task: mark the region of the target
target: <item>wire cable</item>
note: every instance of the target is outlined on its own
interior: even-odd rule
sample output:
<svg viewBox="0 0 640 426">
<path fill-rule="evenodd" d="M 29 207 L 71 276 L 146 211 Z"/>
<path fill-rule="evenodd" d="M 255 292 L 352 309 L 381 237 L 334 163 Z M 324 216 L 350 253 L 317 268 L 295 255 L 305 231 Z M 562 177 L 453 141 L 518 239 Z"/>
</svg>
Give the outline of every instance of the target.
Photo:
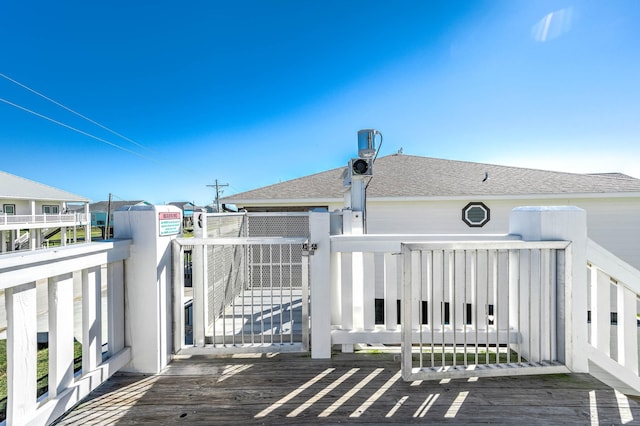
<svg viewBox="0 0 640 426">
<path fill-rule="evenodd" d="M 158 163 L 159 162 L 151 158 L 129 149 L 91 134 L 83 131 L 61 122 L 34 111 L 27 108 L 14 103 L 3 98 L 0 98 L 0 102 L 7 104 L 16 108 L 34 115 L 71 130 L 106 144 L 123 151 L 137 156 L 144 159 Z"/>
<path fill-rule="evenodd" d="M 380 142 L 374 156 L 372 160 L 372 166 L 373 166 L 377 158 L 378 154 L 379 153 L 383 142 L 383 137 L 381 132 L 376 133 L 380 135 Z M 366 195 L 366 191 L 368 188 L 373 178 L 373 176 L 371 176 L 368 181 L 365 187 L 365 197 Z"/>
<path fill-rule="evenodd" d="M 85 116 L 70 108 L 35 90 L 26 85 L 15 80 L 0 72 L 0 77 L 1 77 L 41 97 L 54 104 L 99 127 L 131 143 L 139 147 L 153 152 L 151 149 L 119 133 L 105 126 L 100 123 Z"/>
<path fill-rule="evenodd" d="M 181 173 L 185 172 L 184 168 L 177 167 L 172 163 L 164 160 L 160 161 L 99 137 L 66 124 L 17 104 L 0 97 L 1 102 L 44 119 L 78 133 L 143 159 L 168 167 Z M 96 121 L 89 118 L 78 112 L 16 80 L 0 72 L 1 77 L 40 97 L 93 124 L 151 153 L 158 154 L 158 152 L 135 141 L 107 127 Z M 204 176 L 201 170 L 192 168 L 187 166 L 185 171 Z"/>
</svg>

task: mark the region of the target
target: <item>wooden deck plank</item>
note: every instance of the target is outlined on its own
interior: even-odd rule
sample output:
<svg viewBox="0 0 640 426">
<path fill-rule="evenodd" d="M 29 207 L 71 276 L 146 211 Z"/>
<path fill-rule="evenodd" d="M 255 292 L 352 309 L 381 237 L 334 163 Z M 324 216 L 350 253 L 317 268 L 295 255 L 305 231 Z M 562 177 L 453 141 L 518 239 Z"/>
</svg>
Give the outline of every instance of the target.
<svg viewBox="0 0 640 426">
<path fill-rule="evenodd" d="M 313 360 L 302 354 L 270 354 L 218 357 L 196 357 L 174 360 L 160 375 L 150 376 L 118 374 L 109 380 L 58 422 L 62 425 L 76 425 L 93 423 L 126 425 L 143 423 L 172 424 L 183 422 L 191 424 L 283 424 L 390 423 L 403 424 L 431 422 L 460 424 L 481 423 L 515 424 L 589 424 L 595 414 L 601 424 L 640 423 L 640 403 L 630 397 L 622 407 L 614 391 L 588 374 L 480 378 L 474 381 L 456 379 L 445 382 L 429 381 L 408 383 L 397 377 L 400 366 L 391 354 L 337 354 L 330 360 Z"/>
</svg>

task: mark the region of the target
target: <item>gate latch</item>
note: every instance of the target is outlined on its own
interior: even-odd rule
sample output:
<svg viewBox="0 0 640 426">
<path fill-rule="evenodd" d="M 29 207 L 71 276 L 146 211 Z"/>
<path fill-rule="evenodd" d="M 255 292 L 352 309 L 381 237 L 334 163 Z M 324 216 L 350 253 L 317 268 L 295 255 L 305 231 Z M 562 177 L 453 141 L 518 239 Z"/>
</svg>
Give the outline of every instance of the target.
<svg viewBox="0 0 640 426">
<path fill-rule="evenodd" d="M 314 254 L 317 249 L 317 243 L 312 243 L 310 244 L 306 242 L 302 244 L 302 255 L 305 256 L 314 255 Z"/>
</svg>

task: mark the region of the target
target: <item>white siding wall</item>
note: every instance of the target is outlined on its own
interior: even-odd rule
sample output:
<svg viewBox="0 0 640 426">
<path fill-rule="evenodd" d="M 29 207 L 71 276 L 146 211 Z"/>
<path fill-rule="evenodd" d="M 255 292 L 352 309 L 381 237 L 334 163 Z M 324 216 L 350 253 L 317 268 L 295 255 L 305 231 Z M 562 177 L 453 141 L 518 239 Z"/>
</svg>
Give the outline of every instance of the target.
<svg viewBox="0 0 640 426">
<path fill-rule="evenodd" d="M 4 199 L 0 199 L 0 211 L 4 214 L 3 204 L 14 204 L 16 208 L 16 215 L 31 215 L 31 200 L 20 200 Z M 57 205 L 61 214 L 63 211 L 63 203 L 59 201 L 36 201 L 35 206 L 35 214 L 39 215 L 43 213 L 42 205 Z"/>
<path fill-rule="evenodd" d="M 395 233 L 462 234 L 503 234 L 508 232 L 508 221 L 511 210 L 516 207 L 523 206 L 568 205 L 577 206 L 587 211 L 588 229 L 589 237 L 633 266 L 640 270 L 640 198 L 567 199 L 489 200 L 480 197 L 462 200 L 385 202 L 369 200 L 367 212 L 367 233 Z M 490 209 L 491 219 L 484 227 L 469 227 L 462 220 L 462 209 L 471 201 L 483 202 Z"/>
<path fill-rule="evenodd" d="M 26 200 L 0 199 L 0 208 L 3 212 L 4 215 L 4 207 L 3 209 L 4 204 L 15 204 L 15 215 L 27 215 L 31 213 L 30 201 Z"/>
<path fill-rule="evenodd" d="M 640 270 L 640 199 L 609 199 L 607 200 L 580 200 L 579 206 L 587 210 L 588 232 L 590 238 L 636 268 Z"/>
</svg>

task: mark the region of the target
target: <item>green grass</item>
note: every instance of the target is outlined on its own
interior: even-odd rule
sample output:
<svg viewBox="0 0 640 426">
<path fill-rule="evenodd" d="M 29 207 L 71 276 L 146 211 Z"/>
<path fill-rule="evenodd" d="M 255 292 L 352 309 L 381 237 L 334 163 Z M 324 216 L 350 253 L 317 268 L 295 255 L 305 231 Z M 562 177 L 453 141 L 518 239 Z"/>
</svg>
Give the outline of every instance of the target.
<svg viewBox="0 0 640 426">
<path fill-rule="evenodd" d="M 0 421 L 5 420 L 6 416 L 7 378 L 7 361 L 6 350 L 7 340 L 0 340 Z M 37 395 L 38 397 L 46 393 L 48 389 L 48 358 L 49 360 L 48 348 L 38 350 L 37 355 Z M 82 364 L 82 346 L 77 340 L 74 344 L 74 372 L 80 371 Z"/>
</svg>

